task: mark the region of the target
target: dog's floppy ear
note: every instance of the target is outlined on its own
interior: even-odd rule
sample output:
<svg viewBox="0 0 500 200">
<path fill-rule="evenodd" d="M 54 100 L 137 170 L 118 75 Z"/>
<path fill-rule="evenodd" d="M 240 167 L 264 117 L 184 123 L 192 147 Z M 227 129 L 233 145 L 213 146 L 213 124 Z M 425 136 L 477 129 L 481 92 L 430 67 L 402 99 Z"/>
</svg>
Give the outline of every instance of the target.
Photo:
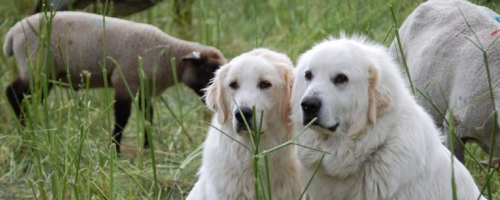
<svg viewBox="0 0 500 200">
<path fill-rule="evenodd" d="M 229 70 L 229 65 L 221 67 L 217 72 L 216 70 L 216 74 L 211 84 L 207 87 L 206 92 L 206 103 L 209 109 L 217 114 L 217 119 L 220 124 L 223 124 L 227 122 L 229 114 L 228 107 L 226 100 L 225 91 L 223 85 L 223 81 L 227 74 Z"/>
<path fill-rule="evenodd" d="M 371 124 L 375 124 L 378 116 L 384 113 L 391 107 L 392 101 L 390 93 L 387 91 L 382 91 L 382 88 L 378 87 L 379 77 L 379 70 L 374 67 L 369 67 L 368 72 L 369 70 L 369 87 L 368 92 L 369 96 L 368 107 L 368 122 Z"/>
<path fill-rule="evenodd" d="M 292 90 L 294 83 L 295 77 L 294 79 L 293 71 L 284 67 L 283 66 L 284 71 L 285 91 L 285 97 L 281 112 L 282 116 L 282 120 L 287 124 L 291 123 L 290 115 L 292 110 L 291 103 L 291 96 Z"/>
</svg>

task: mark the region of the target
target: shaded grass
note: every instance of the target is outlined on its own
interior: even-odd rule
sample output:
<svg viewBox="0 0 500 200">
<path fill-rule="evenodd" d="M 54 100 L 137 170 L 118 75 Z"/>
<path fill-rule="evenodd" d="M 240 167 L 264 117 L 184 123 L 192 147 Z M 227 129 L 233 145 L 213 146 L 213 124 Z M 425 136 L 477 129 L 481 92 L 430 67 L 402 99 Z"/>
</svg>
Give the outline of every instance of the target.
<svg viewBox="0 0 500 200">
<path fill-rule="evenodd" d="M 191 90 L 181 85 L 170 89 L 152 102 L 155 114 L 154 125 L 147 124 L 141 114 L 139 102 L 137 98 L 123 138 L 123 155 L 116 157 L 109 143 L 114 120 L 112 109 L 112 89 L 100 89 L 75 91 L 55 86 L 45 103 L 26 103 L 30 115 L 26 128 L 21 127 L 10 108 L 4 92 L 0 93 L 0 199 L 25 199 L 35 197 L 41 199 L 184 199 L 196 180 L 195 174 L 200 164 L 201 146 L 206 134 L 211 114 Z M 337 36 L 342 29 L 347 33 L 361 33 L 387 45 L 392 41 L 392 34 L 386 39 L 393 25 L 389 4 L 394 7 L 394 15 L 399 24 L 422 1 L 404 0 L 388 0 L 314 1 L 300 0 L 280 1 L 276 0 L 260 1 L 199 1 L 194 2 L 193 15 L 192 40 L 206 45 L 217 46 L 229 59 L 258 45 L 286 53 L 294 60 L 313 44 L 331 35 Z M 151 9 L 125 18 L 139 22 L 150 23 L 176 37 L 185 38 L 174 22 L 173 1 L 164 1 Z M 30 0 L 8 1 L 0 5 L 0 45 L 8 30 L 17 21 L 31 11 Z M 0 54 L 0 88 L 4 89 L 18 73 L 13 59 Z M 481 188 L 487 180 L 487 174 L 477 165 L 467 164 Z M 500 198 L 500 179 L 496 173 L 490 180 L 493 198 Z M 466 145 L 479 161 L 488 158 L 476 145 Z M 154 147 L 151 151 L 142 149 L 143 134 L 150 134 Z M 476 1 L 500 11 L 500 5 L 493 1 Z M 32 98 L 39 98 L 44 91 L 37 88 Z M 474 160 L 467 156 L 468 161 Z M 261 189 L 270 192 L 268 188 Z"/>
</svg>

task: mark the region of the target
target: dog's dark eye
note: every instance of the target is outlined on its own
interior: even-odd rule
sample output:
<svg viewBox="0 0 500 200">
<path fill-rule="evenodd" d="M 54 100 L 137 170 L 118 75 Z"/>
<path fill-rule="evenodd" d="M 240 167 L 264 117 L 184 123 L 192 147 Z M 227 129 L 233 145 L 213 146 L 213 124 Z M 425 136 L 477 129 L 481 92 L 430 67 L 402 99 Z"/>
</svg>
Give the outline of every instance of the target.
<svg viewBox="0 0 500 200">
<path fill-rule="evenodd" d="M 235 90 L 239 88 L 239 86 L 237 82 L 235 81 L 233 82 L 231 82 L 229 86 L 230 87 L 233 89 L 235 89 Z"/>
<path fill-rule="evenodd" d="M 272 84 L 267 81 L 261 81 L 258 86 L 260 89 L 266 89 L 272 86 Z"/>
<path fill-rule="evenodd" d="M 333 79 L 333 83 L 336 84 L 342 84 L 348 81 L 348 77 L 344 74 L 340 74 L 338 75 Z"/>
<path fill-rule="evenodd" d="M 306 71 L 305 74 L 305 79 L 309 81 L 309 80 L 313 79 L 311 78 L 313 77 L 311 72 L 310 71 Z"/>
</svg>

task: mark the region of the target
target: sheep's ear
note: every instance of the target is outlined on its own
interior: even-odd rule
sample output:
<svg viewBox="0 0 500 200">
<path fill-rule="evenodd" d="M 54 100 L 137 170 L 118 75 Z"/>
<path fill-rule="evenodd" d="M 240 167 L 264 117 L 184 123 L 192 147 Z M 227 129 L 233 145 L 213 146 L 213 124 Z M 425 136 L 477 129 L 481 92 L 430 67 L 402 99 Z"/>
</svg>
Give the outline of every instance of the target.
<svg viewBox="0 0 500 200">
<path fill-rule="evenodd" d="M 382 91 L 382 88 L 377 86 L 379 78 L 379 70 L 374 67 L 369 67 L 369 87 L 368 91 L 369 95 L 368 108 L 368 122 L 375 125 L 377 116 L 379 116 L 387 111 L 391 107 L 392 103 L 391 94 L 387 91 Z"/>
<path fill-rule="evenodd" d="M 194 51 L 190 52 L 190 53 L 186 55 L 181 58 L 183 62 L 184 61 L 198 61 L 202 59 L 202 56 L 200 52 L 198 51 Z"/>
<path fill-rule="evenodd" d="M 288 69 L 284 68 L 284 72 L 285 90 L 285 97 L 284 102 L 282 108 L 282 118 L 283 122 L 288 123 L 286 124 L 291 123 L 290 115 L 292 110 L 291 107 L 291 99 L 292 89 L 294 84 L 294 80 L 293 71 Z"/>
<path fill-rule="evenodd" d="M 206 92 L 206 104 L 208 108 L 217 114 L 218 123 L 222 124 L 227 123 L 229 115 L 228 107 L 225 92 L 222 81 L 226 75 L 228 71 L 229 66 L 223 66 L 222 68 L 216 71 L 216 74 L 211 84 L 207 87 Z"/>
</svg>

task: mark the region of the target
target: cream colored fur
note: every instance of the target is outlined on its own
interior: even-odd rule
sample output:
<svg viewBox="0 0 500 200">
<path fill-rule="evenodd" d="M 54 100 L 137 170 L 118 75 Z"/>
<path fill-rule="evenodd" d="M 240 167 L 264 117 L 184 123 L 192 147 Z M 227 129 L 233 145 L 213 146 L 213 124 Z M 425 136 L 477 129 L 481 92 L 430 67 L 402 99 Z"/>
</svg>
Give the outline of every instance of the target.
<svg viewBox="0 0 500 200">
<path fill-rule="evenodd" d="M 292 125 L 288 117 L 290 113 L 289 98 L 293 83 L 293 65 L 289 58 L 285 55 L 265 49 L 256 49 L 235 58 L 229 63 L 218 70 L 212 84 L 207 89 L 207 105 L 215 114 L 206 139 L 203 145 L 203 158 L 202 165 L 199 171 L 199 179 L 192 190 L 187 199 L 192 200 L 232 199 L 245 200 L 255 199 L 253 159 L 252 152 L 220 132 L 220 130 L 251 149 L 252 145 L 248 131 L 236 131 L 234 113 L 238 111 L 238 107 L 246 106 L 250 107 L 255 106 L 256 113 L 259 113 L 256 122 L 263 121 L 261 139 L 259 146 L 259 151 L 270 149 L 290 140 L 292 136 Z M 298 173 L 295 146 L 288 146 L 269 154 L 269 170 L 273 199 L 298 199 L 302 190 Z M 257 88 L 262 81 L 268 81 L 272 86 L 266 89 Z M 228 87 L 234 81 L 240 86 L 236 89 Z M 261 166 L 264 171 L 265 169 L 261 158 Z M 263 119 L 259 117 L 263 111 Z M 260 190 L 260 195 L 264 194 Z"/>
</svg>

